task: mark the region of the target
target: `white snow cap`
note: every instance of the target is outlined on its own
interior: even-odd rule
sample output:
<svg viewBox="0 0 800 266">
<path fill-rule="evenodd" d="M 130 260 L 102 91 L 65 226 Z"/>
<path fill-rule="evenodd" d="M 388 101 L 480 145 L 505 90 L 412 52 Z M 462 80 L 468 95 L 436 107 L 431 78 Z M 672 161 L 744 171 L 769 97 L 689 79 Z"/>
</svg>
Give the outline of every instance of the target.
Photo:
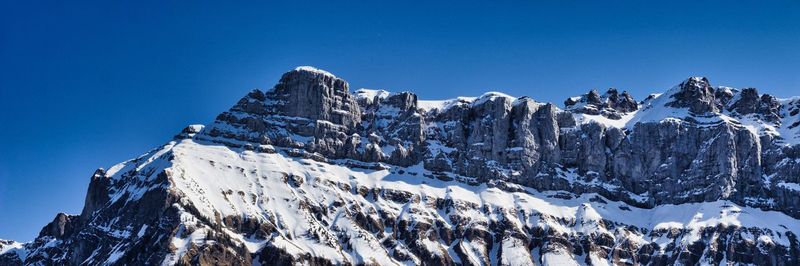
<svg viewBox="0 0 800 266">
<path fill-rule="evenodd" d="M 686 81 L 705 82 L 703 81 L 707 82 L 708 81 L 706 77 L 700 76 L 690 76 Z"/>
<path fill-rule="evenodd" d="M 516 99 L 515 97 L 506 94 L 501 92 L 493 91 L 489 91 L 480 96 L 473 104 L 474 105 L 479 105 L 485 103 L 485 102 L 493 100 L 497 98 L 507 98 L 511 100 L 512 101 Z"/>
<path fill-rule="evenodd" d="M 355 93 L 357 98 L 363 98 L 371 100 L 375 98 L 376 96 L 380 99 L 384 99 L 390 96 L 392 93 L 388 91 L 384 90 L 379 90 L 362 88 L 355 91 Z"/>
<path fill-rule="evenodd" d="M 312 66 L 300 66 L 293 69 L 296 71 L 303 71 L 312 72 L 316 73 L 330 76 L 336 78 L 336 76 L 329 72 Z"/>
</svg>

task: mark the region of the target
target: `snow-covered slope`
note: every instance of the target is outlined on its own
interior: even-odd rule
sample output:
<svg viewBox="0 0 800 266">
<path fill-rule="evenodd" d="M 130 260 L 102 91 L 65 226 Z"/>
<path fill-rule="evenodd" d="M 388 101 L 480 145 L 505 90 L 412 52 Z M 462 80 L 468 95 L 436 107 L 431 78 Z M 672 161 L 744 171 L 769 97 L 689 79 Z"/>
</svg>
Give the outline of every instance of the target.
<svg viewBox="0 0 800 266">
<path fill-rule="evenodd" d="M 579 112 L 574 113 L 575 119 L 583 123 L 596 122 L 611 127 L 634 129 L 635 124 L 642 123 L 675 122 L 687 122 L 702 126 L 712 126 L 725 123 L 744 127 L 756 135 L 767 135 L 781 139 L 781 143 L 789 145 L 795 145 L 800 143 L 800 133 L 798 113 L 800 102 L 797 97 L 786 99 L 780 99 L 767 95 L 758 95 L 754 89 L 749 89 L 756 99 L 743 99 L 742 94 L 748 93 L 735 88 L 720 86 L 707 93 L 714 93 L 721 97 L 714 102 L 708 102 L 709 105 L 713 105 L 720 109 L 709 112 L 692 112 L 690 106 L 675 106 L 676 97 L 680 99 L 684 84 L 701 83 L 705 86 L 710 86 L 704 78 L 692 77 L 663 93 L 654 94 L 638 104 L 638 109 L 620 113 L 620 117 L 610 118 L 606 114 Z M 580 97 L 569 98 L 567 102 L 576 102 L 567 109 L 578 109 L 585 108 L 586 102 Z M 737 109 L 737 104 L 748 100 L 757 102 L 749 104 L 757 106 L 747 113 Z M 606 96 L 600 100 L 608 101 Z M 769 110 L 771 104 L 773 110 Z"/>
<path fill-rule="evenodd" d="M 794 232 L 800 231 L 800 223 L 785 214 L 739 206 L 725 201 L 660 206 L 650 209 L 637 208 L 590 193 L 574 197 L 565 192 L 541 192 L 500 181 L 472 186 L 458 180 L 465 177 L 453 176 L 455 180 L 441 181 L 420 165 L 373 170 L 356 167 L 345 167 L 346 162 L 328 163 L 293 157 L 283 152 L 262 153 L 188 139 L 172 142 L 138 159 L 114 166 L 105 173 L 115 189 L 108 204 L 125 206 L 140 200 L 149 190 L 166 189 L 181 197 L 172 207 L 178 210 L 179 224 L 171 236 L 148 224 L 133 224 L 113 219 L 107 222 L 93 221 L 94 231 L 115 239 L 110 253 L 96 252 L 82 264 L 114 263 L 135 251 L 133 243 L 149 238 L 166 237 L 171 251 L 162 259 L 164 264 L 179 263 L 205 247 L 219 245 L 222 239 L 242 248 L 242 255 L 252 256 L 252 262 L 272 263 L 278 249 L 287 259 L 299 261 L 312 257 L 335 264 L 374 263 L 384 265 L 434 263 L 509 264 L 516 265 L 542 262 L 580 264 L 590 261 L 608 263 L 638 262 L 643 263 L 671 263 L 683 256 L 691 256 L 691 244 L 700 241 L 741 239 L 742 252 L 770 251 L 796 243 Z M 43 256 L 53 250 L 46 247 L 66 244 L 54 238 L 43 247 L 30 248 L 31 256 Z M 1 253 L 26 251 L 18 242 L 3 247 Z M 240 224 L 252 222 L 263 227 L 264 232 L 249 232 Z M 158 173 L 165 173 L 170 183 L 168 188 L 153 186 L 160 179 Z M 644 248 L 653 248 L 647 259 L 629 254 Z M 709 246 L 704 252 L 730 256 L 726 250 Z M 531 250 L 532 241 L 539 241 L 541 245 Z M 69 261 L 53 259 L 48 261 L 57 263 Z"/>
<path fill-rule="evenodd" d="M 496 92 L 442 101 L 420 101 L 410 92 L 393 93 L 362 89 L 350 95 L 347 83 L 326 71 L 303 67 L 288 72 L 270 92 L 253 91 L 207 126 L 190 125 L 170 142 L 139 157 L 94 173 L 81 215 L 60 214 L 30 243 L 0 241 L 0 265 L 102 265 L 501 265 L 548 265 L 797 264 L 800 253 L 798 211 L 800 160 L 795 148 L 798 99 L 778 100 L 776 106 L 769 97 L 753 97 L 753 91 L 709 87 L 706 79 L 691 78 L 665 93 L 637 103 L 625 92 L 592 93 L 571 99 L 565 110 L 524 97 L 517 98 Z"/>
</svg>

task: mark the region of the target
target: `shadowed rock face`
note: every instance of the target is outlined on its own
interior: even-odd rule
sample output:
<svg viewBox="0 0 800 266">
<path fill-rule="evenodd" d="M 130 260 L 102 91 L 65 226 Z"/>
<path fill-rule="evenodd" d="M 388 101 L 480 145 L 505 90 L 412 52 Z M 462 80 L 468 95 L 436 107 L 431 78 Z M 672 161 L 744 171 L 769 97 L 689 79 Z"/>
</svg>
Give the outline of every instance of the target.
<svg viewBox="0 0 800 266">
<path fill-rule="evenodd" d="M 760 116 L 766 121 L 773 123 L 779 123 L 781 118 L 780 115 L 781 104 L 775 97 L 767 94 L 761 95 L 760 96 L 756 88 L 745 88 L 740 92 L 740 96 L 738 100 L 730 104 L 728 108 L 729 111 L 734 111 L 739 114 L 743 115 L 754 114 Z"/>
<path fill-rule="evenodd" d="M 414 93 L 361 90 L 351 95 L 347 82 L 325 71 L 304 67 L 285 73 L 272 90 L 253 90 L 207 127 L 189 126 L 168 145 L 105 171 L 100 169 L 92 176 L 82 215 L 59 214 L 34 240 L 13 252 L 0 253 L 0 264 L 175 264 L 188 265 L 311 264 L 385 264 L 381 256 L 398 263 L 448 265 L 545 263 L 564 256 L 582 264 L 596 264 L 596 259 L 616 264 L 645 264 L 658 265 L 733 262 L 797 265 L 800 252 L 793 225 L 770 227 L 728 223 L 704 226 L 666 227 L 636 221 L 611 216 L 655 215 L 666 204 L 704 204 L 716 208 L 704 214 L 738 218 L 743 209 L 800 219 L 800 146 L 793 143 L 800 104 L 747 89 L 714 88 L 705 78 L 690 78 L 666 93 L 637 103 L 628 93 L 610 89 L 602 95 L 595 91 L 568 99 L 563 110 L 553 104 L 496 93 L 443 101 L 420 101 Z M 457 192 L 462 190 L 496 194 L 475 203 Z M 538 208 L 551 205 L 565 208 L 550 213 Z M 392 174 L 375 182 L 376 173 Z M 505 197 L 513 198 L 512 203 L 492 200 Z M 0 241 L 1 248 L 20 244 Z M 691 220 L 702 221 L 703 212 Z M 440 188 L 445 194 L 429 192 Z M 222 194 L 223 202 L 212 200 Z"/>
<path fill-rule="evenodd" d="M 678 108 L 688 108 L 690 112 L 697 114 L 703 114 L 711 112 L 718 112 L 719 110 L 714 97 L 714 90 L 710 85 L 706 78 L 692 77 L 681 83 L 678 87 L 679 91 L 671 96 L 674 101 L 667 103 L 668 106 Z"/>
<path fill-rule="evenodd" d="M 587 94 L 577 97 L 568 98 L 564 103 L 567 110 L 576 113 L 582 113 L 594 115 L 602 115 L 611 119 L 621 119 L 622 115 L 638 110 L 638 104 L 628 92 L 624 90 L 621 94 L 615 89 L 610 87 L 605 94 L 600 95 L 597 90 L 590 90 Z"/>
<path fill-rule="evenodd" d="M 765 153 L 783 153 L 783 147 L 771 146 L 772 136 L 759 136 L 737 122 L 706 121 L 721 114 L 724 109 L 735 110 L 734 115 L 759 115 L 767 125 L 778 118 L 782 107 L 773 96 L 759 96 L 752 88 L 734 92 L 713 89 L 706 78 L 691 77 L 669 91 L 665 105 L 656 107 L 689 110 L 689 115 L 678 120 L 652 121 L 630 124 L 620 128 L 597 123 L 577 123 L 573 114 L 598 115 L 618 120 L 623 116 L 638 111 L 639 106 L 628 93 L 610 89 L 603 96 L 592 90 L 584 96 L 567 99 L 567 110 L 529 99 L 487 94 L 478 99 L 429 110 L 418 109 L 417 96 L 408 92 L 369 96 L 356 100 L 341 86 L 320 86 L 340 89 L 315 91 L 307 84 L 347 84 L 328 74 L 296 70 L 286 74 L 272 92 L 252 92 L 207 130 L 213 136 L 223 134 L 245 141 L 304 149 L 309 155 L 320 154 L 327 159 L 352 159 L 406 166 L 422 163 L 431 170 L 448 171 L 475 178 L 481 182 L 498 179 L 511 181 L 540 189 L 574 191 L 579 184 L 564 184 L 559 169 L 574 169 L 584 178 L 624 189 L 611 191 L 601 185 L 577 189 L 601 193 L 617 200 L 629 200 L 633 194 L 644 196 L 646 200 L 628 203 L 645 206 L 726 199 L 733 199 L 744 205 L 746 200 L 760 207 L 784 211 L 793 216 L 799 215 L 794 207 L 759 203 L 775 201 L 762 177 L 775 173 L 761 160 Z M 360 121 L 358 125 L 342 123 L 339 117 L 330 122 L 316 112 L 343 113 L 346 121 Z M 309 101 L 318 102 L 322 111 L 295 111 L 296 106 L 304 105 Z M 304 142 L 295 141 L 298 136 L 313 138 Z M 251 134 L 254 129 L 263 134 Z M 309 97 L 309 91 L 317 93 Z"/>
<path fill-rule="evenodd" d="M 292 117 L 300 117 L 315 120 L 323 120 L 350 128 L 356 126 L 360 121 L 360 114 L 358 105 L 349 91 L 349 85 L 343 80 L 324 72 L 307 70 L 300 68 L 283 75 L 274 89 L 266 93 L 265 98 L 270 100 L 273 104 L 268 106 L 267 114 L 274 114 Z"/>
</svg>

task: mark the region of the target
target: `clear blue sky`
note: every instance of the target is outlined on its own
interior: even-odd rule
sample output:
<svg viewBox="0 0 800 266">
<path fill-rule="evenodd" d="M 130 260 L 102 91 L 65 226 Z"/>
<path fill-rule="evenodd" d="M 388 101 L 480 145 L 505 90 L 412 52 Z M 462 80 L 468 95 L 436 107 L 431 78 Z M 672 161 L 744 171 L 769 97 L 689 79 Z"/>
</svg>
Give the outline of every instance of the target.
<svg viewBox="0 0 800 266">
<path fill-rule="evenodd" d="M 648 93 L 662 91 L 691 75 L 706 75 L 715 85 L 752 86 L 782 97 L 800 94 L 800 7 L 797 1 L 773 2 L 703 2 L 597 1 L 593 4 L 569 0 L 567 4 L 507 2 L 479 3 L 462 1 L 410 4 L 385 1 L 346 1 L 348 5 L 307 1 L 276 4 L 219 5 L 210 3 L 167 1 L 104 1 L 88 3 L 1 0 L 0 9 L 0 238 L 30 241 L 57 212 L 80 213 L 90 176 L 96 168 L 109 166 L 141 154 L 164 143 L 187 124 L 209 122 L 252 88 L 270 88 L 284 72 L 299 65 L 316 65 L 348 80 L 353 88 L 365 87 L 415 91 L 424 99 L 439 99 L 494 90 L 561 104 L 565 98 L 596 88 L 614 87 L 631 91 L 639 100 Z"/>
</svg>

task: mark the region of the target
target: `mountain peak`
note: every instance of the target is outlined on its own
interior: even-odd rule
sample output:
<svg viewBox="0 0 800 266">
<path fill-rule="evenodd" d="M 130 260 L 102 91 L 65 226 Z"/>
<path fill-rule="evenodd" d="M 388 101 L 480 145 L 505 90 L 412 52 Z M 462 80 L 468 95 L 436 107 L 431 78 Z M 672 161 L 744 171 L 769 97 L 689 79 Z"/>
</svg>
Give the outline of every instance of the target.
<svg viewBox="0 0 800 266">
<path fill-rule="evenodd" d="M 585 94 L 579 96 L 571 97 L 564 101 L 565 108 L 574 112 L 595 115 L 601 115 L 611 119 L 618 120 L 624 115 L 638 110 L 638 104 L 625 90 L 620 94 L 616 88 L 609 88 L 604 94 L 600 95 L 599 91 L 595 89 L 591 90 Z"/>
<path fill-rule="evenodd" d="M 335 78 L 337 77 L 333 74 L 327 71 L 311 66 L 298 66 L 292 71 L 303 72 L 307 72 L 312 73 L 329 76 Z"/>
<path fill-rule="evenodd" d="M 706 77 L 700 76 L 692 76 L 688 78 L 682 83 L 702 84 L 708 85 L 709 83 L 708 79 Z"/>
<path fill-rule="evenodd" d="M 302 66 L 294 69 L 283 74 L 279 82 L 275 87 L 274 90 L 289 88 L 294 89 L 315 91 L 319 88 L 326 88 L 341 93 L 345 92 L 349 93 L 349 84 L 344 80 L 327 71 L 308 66 Z M 330 95 L 333 91 L 325 90 Z"/>
<path fill-rule="evenodd" d="M 346 81 L 317 68 L 301 67 L 287 72 L 270 91 L 253 90 L 207 127 L 192 124 L 166 144 L 139 157 L 96 172 L 89 183 L 84 208 L 80 215 L 57 214 L 34 241 L 24 244 L 0 240 L 0 265 L 176 265 L 188 264 L 279 265 L 302 264 L 351 265 L 451 265 L 622 264 L 721 264 L 725 261 L 742 264 L 792 264 L 796 262 L 800 188 L 796 173 L 800 168 L 795 141 L 800 123 L 800 104 L 758 94 L 755 90 L 712 88 L 704 77 L 691 77 L 661 96 L 652 96 L 640 104 L 622 90 L 592 91 L 567 100 L 565 110 L 524 97 L 518 98 L 495 92 L 440 101 L 419 101 L 415 93 L 363 89 L 350 94 Z M 764 114 L 774 115 L 778 123 L 762 124 Z M 767 132 L 756 127 L 777 129 Z"/>
<path fill-rule="evenodd" d="M 674 100 L 666 104 L 667 106 L 679 108 L 688 108 L 690 112 L 698 114 L 711 113 L 719 112 L 719 108 L 716 104 L 714 90 L 711 86 L 707 78 L 703 77 L 690 77 L 672 89 L 672 95 L 669 96 Z"/>
</svg>

